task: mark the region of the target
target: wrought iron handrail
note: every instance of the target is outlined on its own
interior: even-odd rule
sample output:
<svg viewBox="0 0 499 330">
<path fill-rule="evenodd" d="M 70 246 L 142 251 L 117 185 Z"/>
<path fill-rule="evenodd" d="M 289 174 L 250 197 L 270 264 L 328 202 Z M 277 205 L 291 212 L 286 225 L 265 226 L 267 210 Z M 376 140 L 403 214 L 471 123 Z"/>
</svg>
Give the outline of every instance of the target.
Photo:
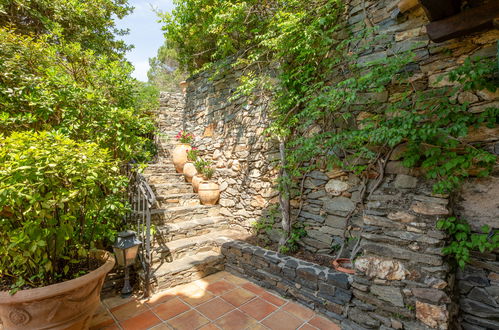
<svg viewBox="0 0 499 330">
<path fill-rule="evenodd" d="M 139 258 L 144 271 L 144 297 L 148 297 L 150 293 L 150 279 L 152 258 L 151 247 L 151 210 L 156 201 L 156 197 L 152 189 L 143 174 L 139 173 L 133 164 L 127 164 L 126 169 L 127 177 L 129 178 L 128 199 L 131 206 L 131 212 L 125 216 L 125 221 L 129 224 L 135 221 L 137 228 L 137 234 L 139 238 L 143 243 L 139 251 Z"/>
</svg>

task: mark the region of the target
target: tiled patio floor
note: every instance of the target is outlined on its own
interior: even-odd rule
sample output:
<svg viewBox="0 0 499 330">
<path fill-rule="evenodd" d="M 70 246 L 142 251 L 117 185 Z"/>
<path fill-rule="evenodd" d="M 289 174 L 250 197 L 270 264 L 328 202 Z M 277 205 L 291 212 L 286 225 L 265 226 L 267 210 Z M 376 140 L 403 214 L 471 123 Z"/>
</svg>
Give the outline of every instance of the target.
<svg viewBox="0 0 499 330">
<path fill-rule="evenodd" d="M 282 298 L 246 280 L 225 272 L 221 272 L 188 284 L 173 288 L 156 294 L 147 300 L 140 300 L 132 298 L 126 300 L 116 297 L 105 299 L 100 309 L 95 316 L 91 330 L 102 329 L 131 329 L 135 330 L 146 329 L 183 329 L 187 330 L 200 329 L 206 330 L 217 329 L 237 330 L 248 329 L 274 329 L 283 330 L 300 329 L 307 330 L 311 329 L 332 330 L 340 329 L 338 325 L 317 314 L 312 310 L 296 303 Z"/>
</svg>

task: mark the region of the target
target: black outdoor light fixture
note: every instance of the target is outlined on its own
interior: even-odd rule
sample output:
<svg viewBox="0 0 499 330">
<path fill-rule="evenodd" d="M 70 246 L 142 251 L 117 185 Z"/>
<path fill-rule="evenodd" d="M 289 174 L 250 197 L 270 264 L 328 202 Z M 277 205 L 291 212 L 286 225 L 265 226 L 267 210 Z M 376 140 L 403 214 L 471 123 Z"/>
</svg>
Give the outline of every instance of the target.
<svg viewBox="0 0 499 330">
<path fill-rule="evenodd" d="M 130 296 L 132 292 L 132 288 L 130 284 L 129 277 L 129 266 L 134 264 L 138 253 L 138 249 L 142 242 L 136 238 L 136 233 L 133 231 L 124 231 L 119 233 L 113 248 L 118 264 L 125 269 L 125 279 L 124 286 L 121 292 L 121 296 L 124 298 Z"/>
</svg>

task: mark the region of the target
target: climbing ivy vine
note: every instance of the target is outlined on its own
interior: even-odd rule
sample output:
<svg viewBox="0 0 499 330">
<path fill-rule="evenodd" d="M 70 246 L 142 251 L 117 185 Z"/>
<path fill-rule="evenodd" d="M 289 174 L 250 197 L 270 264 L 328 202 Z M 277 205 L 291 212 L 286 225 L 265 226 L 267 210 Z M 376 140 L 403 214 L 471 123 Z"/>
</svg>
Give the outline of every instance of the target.
<svg viewBox="0 0 499 330">
<path fill-rule="evenodd" d="M 491 108 L 479 114 L 470 113 L 467 103 L 462 104 L 457 101 L 457 95 L 462 92 L 481 90 L 495 91 L 499 85 L 497 65 L 491 59 L 469 58 L 459 67 L 429 82 L 420 73 L 412 51 L 398 52 L 388 38 L 371 27 L 368 20 L 364 27 L 350 26 L 345 21 L 345 4 L 339 0 L 276 0 L 224 1 L 176 0 L 177 7 L 172 15 L 163 14 L 165 37 L 176 48 L 180 64 L 191 72 L 212 69 L 214 74 L 231 67 L 244 71 L 237 96 L 267 97 L 271 101 L 269 110 L 273 121 L 266 133 L 280 142 L 281 152 L 280 200 L 284 218 L 289 218 L 289 198 L 298 192 L 299 177 L 316 168 L 333 168 L 338 167 L 370 177 L 381 176 L 379 162 L 390 156 L 401 161 L 406 167 L 418 167 L 427 177 L 435 180 L 434 192 L 447 194 L 469 175 L 486 176 L 497 159 L 494 155 L 481 148 L 481 142 L 469 136 L 469 130 L 484 126 L 493 127 L 497 124 L 499 109 Z M 375 60 L 365 60 L 372 47 L 383 48 L 388 56 Z M 283 226 L 289 237 L 292 222 L 284 220 Z"/>
</svg>

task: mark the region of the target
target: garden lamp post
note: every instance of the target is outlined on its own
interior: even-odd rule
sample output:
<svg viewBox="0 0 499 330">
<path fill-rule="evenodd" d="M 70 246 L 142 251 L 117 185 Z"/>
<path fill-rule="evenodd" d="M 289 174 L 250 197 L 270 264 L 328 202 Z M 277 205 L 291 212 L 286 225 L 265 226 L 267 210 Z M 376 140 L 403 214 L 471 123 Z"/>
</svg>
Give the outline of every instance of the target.
<svg viewBox="0 0 499 330">
<path fill-rule="evenodd" d="M 118 264 L 125 269 L 125 277 L 124 286 L 121 292 L 121 296 L 125 298 L 131 295 L 132 291 L 129 279 L 129 266 L 134 264 L 138 253 L 138 249 L 142 242 L 136 238 L 136 233 L 132 231 L 124 231 L 119 233 L 113 248 Z"/>
</svg>

